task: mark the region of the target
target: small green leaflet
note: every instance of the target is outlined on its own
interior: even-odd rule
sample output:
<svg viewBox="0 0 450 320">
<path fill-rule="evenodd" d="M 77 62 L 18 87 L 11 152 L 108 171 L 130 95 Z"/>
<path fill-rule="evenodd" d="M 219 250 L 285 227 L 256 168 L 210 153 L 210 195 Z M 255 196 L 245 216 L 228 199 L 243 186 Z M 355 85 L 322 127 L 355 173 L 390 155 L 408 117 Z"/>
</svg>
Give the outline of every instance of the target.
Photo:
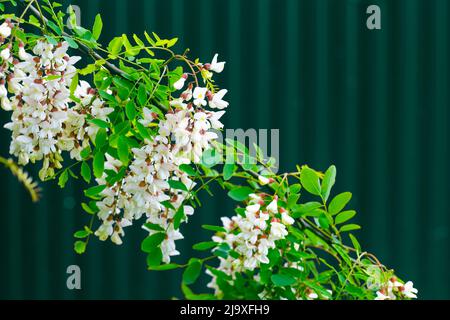
<svg viewBox="0 0 450 320">
<path fill-rule="evenodd" d="M 84 161 L 83 162 L 81 166 L 81 175 L 86 182 L 89 183 L 91 182 L 91 178 L 92 178 L 91 174 L 91 170 L 88 164 Z"/>
<path fill-rule="evenodd" d="M 156 233 L 150 236 L 149 236 L 142 241 L 141 246 L 141 250 L 144 252 L 149 253 L 153 250 L 163 242 L 166 236 L 165 233 Z"/>
<path fill-rule="evenodd" d="M 346 192 L 338 195 L 332 200 L 328 208 L 329 213 L 333 215 L 335 215 L 342 211 L 350 200 L 351 200 L 352 196 L 352 194 L 348 192 Z"/>
<path fill-rule="evenodd" d="M 302 169 L 300 178 L 303 186 L 308 192 L 314 195 L 320 196 L 321 194 L 321 189 L 318 175 L 315 171 L 309 168 L 306 167 Z"/>
<path fill-rule="evenodd" d="M 223 177 L 225 181 L 227 181 L 231 179 L 233 175 L 237 168 L 237 166 L 233 163 L 231 164 L 225 164 L 223 170 Z"/>
<path fill-rule="evenodd" d="M 186 173 L 190 176 L 197 176 L 197 172 L 189 165 L 185 164 L 181 164 L 183 165 L 180 165 L 179 169 L 184 172 Z"/>
<path fill-rule="evenodd" d="M 229 197 L 236 201 L 241 202 L 247 199 L 249 196 L 251 194 L 255 191 L 249 187 L 239 187 L 230 191 L 228 194 Z"/>
<path fill-rule="evenodd" d="M 102 19 L 100 14 L 97 14 L 95 18 L 94 24 L 93 27 L 92 35 L 95 40 L 98 40 L 100 37 L 102 31 L 103 25 Z"/>
<path fill-rule="evenodd" d="M 123 164 L 127 164 L 129 160 L 129 155 L 130 151 L 129 146 L 127 140 L 127 138 L 123 136 L 119 136 L 117 144 L 118 148 L 118 155 L 119 159 Z"/>
<path fill-rule="evenodd" d="M 173 180 L 169 180 L 168 182 L 170 187 L 173 189 L 180 190 L 188 192 L 189 191 L 187 187 L 180 181 Z"/>
<path fill-rule="evenodd" d="M 187 285 L 189 285 L 193 284 L 197 280 L 200 275 L 202 267 L 202 263 L 200 260 L 196 259 L 191 259 L 188 266 L 184 272 L 183 275 L 183 283 Z"/>
<path fill-rule="evenodd" d="M 97 178 L 101 178 L 103 174 L 104 170 L 104 154 L 100 152 L 97 152 L 94 157 L 93 165 L 94 171 L 94 176 Z"/>
<path fill-rule="evenodd" d="M 271 280 L 274 285 L 279 286 L 288 286 L 293 285 L 296 281 L 296 280 L 293 276 L 286 274 L 276 274 L 271 276 Z"/>
<path fill-rule="evenodd" d="M 321 189 L 321 194 L 325 202 L 328 200 L 331 190 L 335 183 L 336 179 L 336 168 L 335 166 L 331 166 L 326 172 L 323 179 Z"/>
<path fill-rule="evenodd" d="M 162 258 L 162 253 L 161 248 L 157 247 L 154 247 L 148 254 L 147 259 L 147 263 L 148 267 L 157 266 L 161 264 Z"/>
<path fill-rule="evenodd" d="M 356 214 L 356 212 L 352 210 L 348 210 L 350 211 L 345 211 L 338 214 L 335 219 L 335 224 L 340 224 L 344 223 L 353 218 Z"/>
<path fill-rule="evenodd" d="M 74 249 L 77 254 L 81 254 L 85 253 L 86 249 L 86 242 L 82 241 L 76 241 L 74 245 Z"/>
<path fill-rule="evenodd" d="M 193 248 L 195 250 L 199 251 L 203 251 L 211 249 L 217 246 L 219 244 L 216 242 L 211 241 L 209 242 L 202 242 L 194 245 Z"/>
</svg>

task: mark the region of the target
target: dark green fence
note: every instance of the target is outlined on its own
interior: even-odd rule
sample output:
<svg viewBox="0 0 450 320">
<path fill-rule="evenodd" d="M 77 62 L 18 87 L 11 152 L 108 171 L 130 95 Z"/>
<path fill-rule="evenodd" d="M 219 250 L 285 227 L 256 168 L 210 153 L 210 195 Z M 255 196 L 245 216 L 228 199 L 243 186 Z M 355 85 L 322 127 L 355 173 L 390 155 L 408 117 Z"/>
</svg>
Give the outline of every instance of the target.
<svg viewBox="0 0 450 320">
<path fill-rule="evenodd" d="M 96 12 L 102 12 L 105 27 L 104 42 L 121 33 L 139 33 L 146 29 L 168 37 L 180 37 L 179 48 L 190 47 L 193 55 L 208 61 L 216 51 L 228 62 L 226 71 L 218 81 L 229 90 L 230 107 L 225 120 L 228 128 L 281 128 L 281 170 L 292 170 L 297 163 L 307 163 L 316 169 L 325 169 L 331 164 L 336 164 L 339 172 L 337 190 L 354 192 L 353 206 L 359 211 L 359 221 L 365 228 L 359 233 L 365 247 L 379 256 L 384 263 L 396 269 L 400 276 L 414 281 L 422 298 L 450 298 L 449 215 L 449 110 L 449 16 L 450 3 L 446 0 L 275 0 L 157 0 L 113 1 L 86 0 L 72 2 L 80 6 L 83 24 L 91 25 Z M 145 271 L 145 258 L 139 251 L 140 240 L 146 235 L 139 227 L 129 230 L 123 247 L 92 242 L 86 255 L 78 258 L 72 251 L 72 232 L 84 224 L 87 218 L 77 205 L 82 199 L 79 184 L 73 183 L 62 192 L 53 184 L 43 186 L 43 200 L 37 205 L 32 204 L 16 180 L 1 169 L 0 298 L 129 298 L 148 299 L 180 297 L 179 272 L 152 273 Z M 202 223 L 217 223 L 220 216 L 233 214 L 231 205 L 219 190 L 216 197 L 205 201 L 205 207 L 198 211 L 184 230 L 187 239 L 179 244 L 184 258 L 191 254 L 190 246 L 209 235 L 199 231 Z M 82 290 L 74 293 L 66 289 L 66 267 L 74 263 L 82 268 Z M 382 12 L 382 31 L 369 31 L 366 27 L 366 7 L 371 4 L 380 5 Z M 7 155 L 10 134 L 1 129 L 0 155 Z M 6 123 L 7 115 L 1 112 L 2 123 Z"/>
</svg>

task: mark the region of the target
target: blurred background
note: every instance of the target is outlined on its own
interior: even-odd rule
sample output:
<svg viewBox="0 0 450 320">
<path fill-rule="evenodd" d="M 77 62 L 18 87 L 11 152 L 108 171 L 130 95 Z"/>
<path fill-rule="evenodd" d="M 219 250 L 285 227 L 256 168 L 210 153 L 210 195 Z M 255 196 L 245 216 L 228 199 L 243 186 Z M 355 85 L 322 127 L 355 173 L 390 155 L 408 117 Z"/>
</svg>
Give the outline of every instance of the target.
<svg viewBox="0 0 450 320">
<path fill-rule="evenodd" d="M 388 266 L 395 269 L 401 278 L 414 281 L 422 299 L 450 299 L 449 176 L 449 97 L 450 2 L 446 0 L 238 0 L 108 0 L 73 0 L 81 8 L 81 23 L 91 27 L 97 12 L 103 15 L 104 29 L 101 41 L 106 44 L 115 35 L 154 31 L 163 37 L 179 37 L 178 52 L 190 47 L 192 56 L 208 62 L 216 52 L 227 62 L 225 71 L 217 80 L 221 87 L 229 89 L 230 106 L 225 118 L 226 128 L 281 129 L 280 163 L 282 171 L 295 170 L 295 164 L 307 164 L 320 171 L 334 163 L 339 170 L 335 192 L 351 191 L 355 195 L 351 204 L 359 213 L 356 221 L 364 227 L 357 234 L 366 250 L 373 252 Z M 179 286 L 181 275 L 178 271 L 159 273 L 146 271 L 145 255 L 140 252 L 140 243 L 146 233 L 138 226 L 128 229 L 124 245 L 119 247 L 93 239 L 84 257 L 73 253 L 73 233 L 83 227 L 89 219 L 78 206 L 83 200 L 81 182 L 71 182 L 66 189 L 60 190 L 56 183 L 41 184 L 43 199 L 37 204 L 32 204 L 27 193 L 7 171 L 0 168 L 1 211 L 0 248 L 0 299 L 166 299 L 182 297 Z M 204 205 L 183 229 L 186 239 L 177 243 L 183 255 L 175 260 L 182 262 L 193 254 L 192 244 L 207 240 L 211 234 L 200 229 L 200 224 L 218 224 L 221 216 L 233 214 L 233 203 L 218 189 L 214 198 L 203 196 Z M 66 287 L 66 267 L 79 264 L 82 272 L 82 291 L 69 291 Z M 366 8 L 373 4 L 381 6 L 382 30 L 371 31 L 366 28 Z M 0 129 L 0 155 L 8 156 L 10 132 Z M 1 125 L 8 121 L 8 113 L 0 112 Z M 35 178 L 39 168 L 29 167 Z"/>
</svg>

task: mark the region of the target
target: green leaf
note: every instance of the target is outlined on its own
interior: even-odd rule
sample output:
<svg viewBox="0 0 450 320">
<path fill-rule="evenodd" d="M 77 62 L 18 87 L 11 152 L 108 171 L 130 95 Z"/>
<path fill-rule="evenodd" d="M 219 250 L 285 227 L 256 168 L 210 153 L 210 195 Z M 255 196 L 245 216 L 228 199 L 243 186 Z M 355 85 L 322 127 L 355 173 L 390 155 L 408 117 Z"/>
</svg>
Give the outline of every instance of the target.
<svg viewBox="0 0 450 320">
<path fill-rule="evenodd" d="M 189 191 L 187 187 L 180 181 L 173 180 L 169 180 L 168 182 L 170 187 L 173 189 L 180 190 L 188 192 Z"/>
<path fill-rule="evenodd" d="M 292 215 L 293 218 L 299 218 L 303 216 L 316 216 L 321 215 L 321 211 L 319 211 L 323 206 L 321 203 L 317 202 L 309 202 L 307 203 L 293 206 Z"/>
<path fill-rule="evenodd" d="M 87 147 L 83 149 L 80 153 L 80 157 L 81 156 L 83 160 L 87 160 L 91 155 L 91 151 L 92 151 L 90 147 L 91 146 L 87 146 Z"/>
<path fill-rule="evenodd" d="M 84 191 L 85 195 L 88 197 L 93 198 L 99 195 L 102 191 L 106 189 L 106 185 L 98 185 L 100 186 L 95 186 L 88 189 Z"/>
<path fill-rule="evenodd" d="M 201 163 L 206 167 L 208 168 L 212 168 L 213 167 L 221 162 L 222 158 L 220 154 L 216 149 L 212 148 L 209 149 L 203 152 Z"/>
<path fill-rule="evenodd" d="M 83 76 L 88 75 L 92 73 L 97 70 L 97 68 L 96 64 L 90 64 L 88 65 L 84 68 L 80 70 L 79 69 L 79 74 L 83 75 L 85 75 Z"/>
<path fill-rule="evenodd" d="M 58 46 L 58 42 L 54 37 L 47 35 L 44 37 L 47 39 L 48 43 L 49 43 L 56 46 L 57 44 Z"/>
<path fill-rule="evenodd" d="M 194 245 L 193 248 L 195 250 L 199 251 L 203 251 L 211 249 L 217 246 L 218 244 L 217 242 L 211 241 L 209 242 L 202 242 Z"/>
<path fill-rule="evenodd" d="M 86 182 L 89 183 L 91 182 L 91 178 L 92 178 L 91 174 L 91 170 L 87 162 L 83 161 L 82 165 L 81 166 L 81 175 Z"/>
<path fill-rule="evenodd" d="M 74 249 L 77 254 L 81 254 L 85 253 L 86 249 L 86 242 L 82 241 L 76 241 L 74 245 Z"/>
<path fill-rule="evenodd" d="M 304 232 L 308 237 L 312 244 L 318 246 L 324 246 L 322 247 L 327 248 L 329 247 L 327 243 L 320 237 L 318 236 L 310 230 L 309 229 L 305 229 Z"/>
<path fill-rule="evenodd" d="M 323 179 L 321 189 L 321 194 L 325 202 L 328 200 L 331 190 L 335 183 L 336 179 L 336 168 L 335 166 L 331 166 L 326 172 Z"/>
<path fill-rule="evenodd" d="M 175 230 L 179 229 L 181 223 L 183 219 L 185 219 L 184 207 L 182 204 L 177 211 L 173 219 L 173 225 Z"/>
<path fill-rule="evenodd" d="M 104 154 L 100 152 L 97 152 L 94 157 L 93 163 L 93 167 L 94 175 L 96 178 L 101 178 L 103 174 L 104 170 L 104 162 L 105 164 L 104 158 Z"/>
<path fill-rule="evenodd" d="M 349 224 L 344 226 L 338 231 L 343 232 L 347 232 L 361 229 L 361 226 L 354 224 Z"/>
<path fill-rule="evenodd" d="M 59 177 L 58 186 L 59 184 L 60 188 L 64 188 L 66 184 L 67 183 L 69 178 L 69 174 L 68 170 L 64 170 Z"/>
<path fill-rule="evenodd" d="M 126 108 L 126 112 L 127 118 L 131 121 L 133 121 L 135 118 L 137 114 L 136 107 L 135 103 L 131 100 L 127 103 Z"/>
<path fill-rule="evenodd" d="M 150 223 L 147 223 L 143 225 L 145 226 L 145 227 L 150 230 L 163 232 L 166 230 L 159 225 Z"/>
<path fill-rule="evenodd" d="M 343 210 L 352 197 L 352 193 L 346 192 L 338 195 L 332 200 L 328 208 L 329 213 L 333 215 L 337 214 Z"/>
<path fill-rule="evenodd" d="M 108 51 L 111 55 L 113 57 L 117 56 L 117 54 L 119 54 L 123 45 L 123 38 L 121 37 L 116 37 L 112 39 L 108 46 Z"/>
<path fill-rule="evenodd" d="M 198 175 L 196 171 L 191 166 L 186 164 L 181 164 L 183 165 L 180 165 L 179 169 L 184 172 L 188 174 L 190 176 L 196 176 Z"/>
<path fill-rule="evenodd" d="M 145 86 L 146 85 L 141 84 L 139 87 L 138 92 L 138 96 L 137 96 L 139 104 L 142 106 L 145 106 L 147 101 L 147 92 Z"/>
<path fill-rule="evenodd" d="M 81 205 L 84 211 L 85 211 L 89 214 L 91 215 L 95 214 L 94 210 L 85 203 L 82 203 Z"/>
<path fill-rule="evenodd" d="M 97 14 L 95 18 L 94 24 L 93 27 L 92 35 L 95 40 L 98 40 L 100 37 L 102 31 L 103 25 L 102 19 L 100 14 Z"/>
<path fill-rule="evenodd" d="M 157 266 L 161 264 L 162 258 L 163 257 L 162 254 L 161 248 L 157 247 L 154 247 L 148 254 L 147 259 L 147 263 L 148 267 Z"/>
<path fill-rule="evenodd" d="M 88 122 L 92 123 L 97 126 L 101 128 L 104 128 L 105 129 L 109 127 L 109 124 L 105 121 L 98 119 L 92 119 L 88 121 Z"/>
<path fill-rule="evenodd" d="M 173 263 L 171 264 L 165 264 L 157 266 L 149 266 L 149 268 L 147 269 L 154 271 L 165 271 L 177 269 L 181 268 L 182 266 L 178 264 L 173 264 Z"/>
<path fill-rule="evenodd" d="M 119 136 L 117 144 L 118 149 L 118 155 L 119 159 L 122 163 L 127 164 L 129 160 L 130 149 L 128 143 L 127 138 L 123 136 Z"/>
<path fill-rule="evenodd" d="M 271 280 L 274 285 L 279 286 L 283 286 L 281 287 L 287 286 L 294 285 L 292 284 L 296 283 L 296 279 L 292 276 L 287 274 L 276 274 L 271 276 Z"/>
<path fill-rule="evenodd" d="M 320 196 L 321 194 L 321 189 L 318 175 L 315 171 L 309 168 L 306 167 L 302 169 L 300 178 L 303 186 L 308 192 L 314 195 Z"/>
<path fill-rule="evenodd" d="M 78 43 L 76 41 L 69 37 L 65 36 L 63 36 L 64 40 L 68 43 L 70 48 L 74 49 L 78 49 L 79 47 Z"/>
<path fill-rule="evenodd" d="M 86 238 L 91 234 L 88 231 L 84 230 L 80 231 L 77 231 L 74 235 L 74 237 L 78 239 L 82 239 Z"/>
<path fill-rule="evenodd" d="M 202 263 L 200 260 L 196 259 L 191 259 L 188 266 L 184 272 L 183 275 L 183 283 L 187 285 L 190 285 L 196 282 L 196 281 L 200 275 L 202 267 Z"/>
<path fill-rule="evenodd" d="M 62 31 L 60 27 L 55 24 L 55 23 L 50 20 L 48 20 L 46 24 L 47 24 L 47 26 L 51 28 L 57 35 L 61 35 L 62 33 Z"/>
<path fill-rule="evenodd" d="M 99 150 L 105 146 L 107 142 L 107 134 L 106 129 L 102 128 L 100 128 L 97 133 L 95 140 L 95 144 L 97 149 Z"/>
<path fill-rule="evenodd" d="M 142 241 L 141 246 L 141 250 L 146 253 L 149 253 L 161 244 L 164 240 L 167 234 L 163 233 L 156 233 L 150 236 L 149 236 Z"/>
<path fill-rule="evenodd" d="M 356 237 L 351 234 L 349 234 L 349 236 L 353 245 L 354 248 L 359 252 L 361 252 L 361 246 L 357 239 L 356 238 Z"/>
<path fill-rule="evenodd" d="M 255 191 L 249 187 L 239 187 L 230 191 L 228 194 L 229 197 L 236 201 L 241 202 L 247 199 L 249 196 L 251 194 Z"/>
<path fill-rule="evenodd" d="M 147 128 L 142 125 L 141 123 L 137 122 L 136 125 L 137 128 L 139 133 L 142 137 L 142 138 L 147 139 L 151 139 L 151 136 Z"/>
<path fill-rule="evenodd" d="M 225 181 L 227 181 L 231 179 L 237 168 L 236 164 L 232 163 L 234 164 L 225 164 L 223 170 L 223 177 Z"/>
<path fill-rule="evenodd" d="M 73 95 L 74 95 L 75 92 L 78 86 L 79 81 L 79 77 L 78 73 L 75 73 L 75 74 L 72 79 L 72 81 L 70 87 L 70 94 Z"/>
<path fill-rule="evenodd" d="M 335 219 L 335 224 L 340 224 L 344 223 L 353 218 L 356 214 L 356 212 L 352 210 L 348 211 L 345 211 L 338 214 Z"/>
</svg>

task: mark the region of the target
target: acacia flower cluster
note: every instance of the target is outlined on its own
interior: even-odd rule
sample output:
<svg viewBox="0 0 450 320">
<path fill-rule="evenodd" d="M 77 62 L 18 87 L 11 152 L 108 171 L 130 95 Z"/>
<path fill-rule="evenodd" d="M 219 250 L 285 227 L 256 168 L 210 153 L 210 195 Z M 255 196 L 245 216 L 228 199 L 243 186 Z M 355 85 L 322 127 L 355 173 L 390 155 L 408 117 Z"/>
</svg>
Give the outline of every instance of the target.
<svg viewBox="0 0 450 320">
<path fill-rule="evenodd" d="M 276 242 L 285 238 L 288 234 L 287 227 L 294 224 L 295 220 L 290 215 L 288 211 L 282 207 L 278 205 L 278 199 L 276 196 L 267 204 L 268 195 L 264 194 L 251 194 L 249 203 L 247 206 L 243 215 L 238 215 L 231 218 L 224 217 L 222 220 L 226 233 L 220 234 L 213 237 L 213 241 L 218 243 L 227 245 L 238 254 L 234 256 L 230 255 L 226 258 L 219 257 L 220 265 L 217 269 L 234 278 L 236 273 L 245 272 L 246 270 L 253 271 L 262 264 L 268 264 L 270 261 L 268 257 L 269 249 L 276 249 Z M 215 289 L 217 294 L 220 291 L 217 285 L 215 276 L 207 269 L 207 273 L 213 277 L 208 287 Z"/>
<path fill-rule="evenodd" d="M 185 172 L 181 171 L 179 167 L 183 165 L 200 162 L 204 151 L 212 147 L 212 142 L 218 137 L 214 130 L 220 130 L 224 125 L 219 121 L 226 111 L 216 111 L 203 109 L 209 104 L 210 109 L 218 108 L 223 109 L 229 104 L 222 99 L 227 90 L 222 90 L 215 94 L 206 88 L 194 87 L 191 82 L 185 91 L 181 93 L 180 97 L 171 101 L 170 108 L 164 119 L 160 119 L 147 108 L 143 108 L 143 116 L 139 123 L 147 127 L 153 124 L 157 125 L 158 134 L 150 139 L 146 139 L 142 148 L 132 148 L 134 158 L 129 167 L 123 179 L 108 186 L 106 172 L 101 179 L 97 179 L 98 184 L 107 186 L 100 194 L 105 197 L 96 204 L 99 209 L 98 216 L 103 223 L 95 233 L 103 241 L 109 238 L 116 244 L 120 245 L 122 241 L 121 237 L 125 234 L 123 228 L 144 216 L 146 220 L 144 227 L 151 236 L 163 230 L 167 233 L 161 245 L 162 261 L 169 264 L 171 256 L 179 255 L 175 245 L 175 241 L 184 238 L 174 222 L 177 213 L 182 212 L 182 221 L 187 221 L 187 217 L 194 213 L 194 208 L 185 204 L 190 192 L 196 185 Z M 107 155 L 108 160 L 104 170 L 119 171 L 123 164 L 119 161 Z M 180 90 L 184 87 L 187 77 L 184 73 L 174 86 Z"/>
<path fill-rule="evenodd" d="M 60 42 L 56 46 L 44 40 L 38 40 L 31 53 L 26 51 L 24 45 L 20 42 L 17 58 L 13 57 L 10 46 L 6 47 L 1 54 L 3 61 L 0 86 L 1 102 L 3 109 L 12 111 L 11 122 L 7 123 L 4 127 L 12 131 L 12 141 L 10 147 L 10 153 L 18 158 L 21 165 L 25 165 L 30 162 L 43 161 L 43 166 L 39 176 L 43 180 L 54 175 L 56 169 L 62 169 L 62 151 L 68 151 L 72 159 L 81 160 L 80 152 L 90 144 L 90 139 L 95 139 L 98 128 L 92 124 L 87 122 L 87 115 L 106 121 L 106 116 L 114 110 L 104 107 L 103 101 L 97 97 L 95 90 L 91 88 L 87 82 L 77 84 L 74 94 L 75 99 L 71 98 L 71 85 L 77 70 L 74 65 L 82 58 L 75 56 L 69 56 L 67 52 L 69 46 L 67 42 Z M 8 91 L 4 86 L 4 77 L 7 81 Z M 7 91 L 13 94 L 8 98 Z M 8 28 L 7 24 L 2 29 Z"/>
</svg>

